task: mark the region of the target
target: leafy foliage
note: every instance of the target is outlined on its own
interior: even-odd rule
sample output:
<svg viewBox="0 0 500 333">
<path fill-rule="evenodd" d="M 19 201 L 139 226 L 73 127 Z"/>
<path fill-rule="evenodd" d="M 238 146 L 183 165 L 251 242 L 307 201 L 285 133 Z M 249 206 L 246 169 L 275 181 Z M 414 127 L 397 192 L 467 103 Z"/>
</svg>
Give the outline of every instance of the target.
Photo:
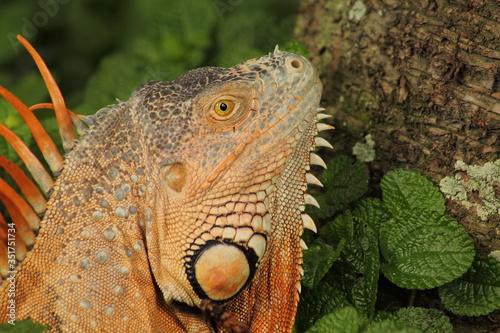
<svg viewBox="0 0 500 333">
<path fill-rule="evenodd" d="M 325 316 L 316 322 L 311 328 L 306 331 L 308 333 L 335 332 L 356 333 L 361 331 L 366 321 L 360 313 L 353 307 L 344 307 L 333 312 Z"/>
<path fill-rule="evenodd" d="M 420 332 L 429 333 L 433 332 L 438 333 L 449 333 L 453 332 L 453 328 L 447 316 L 443 312 L 436 309 L 428 308 L 421 308 L 409 307 L 399 309 L 394 315 L 394 317 L 402 322 L 407 326 L 416 328 L 420 330 Z"/>
<path fill-rule="evenodd" d="M 309 57 L 310 53 L 310 51 L 306 48 L 304 44 L 298 41 L 289 41 L 285 43 L 285 45 L 281 48 L 285 51 L 301 55 L 307 58 Z"/>
<path fill-rule="evenodd" d="M 28 106 L 49 101 L 47 90 L 32 60 L 16 39 L 16 34 L 22 34 L 34 45 L 46 62 L 60 86 L 69 108 L 77 114 L 90 114 L 112 103 L 117 99 L 126 100 L 138 86 L 152 80 L 170 80 L 194 68 L 205 66 L 229 66 L 272 51 L 276 44 L 284 45 L 291 37 L 299 0 L 251 1 L 202 0 L 177 1 L 173 0 L 111 0 L 104 2 L 88 1 L 50 2 L 53 7 L 41 6 L 46 2 L 10 2 L 4 5 L 0 13 L 0 26 L 8 35 L 0 40 L 0 84 L 10 90 Z M 15 111 L 0 104 L 0 123 L 17 116 Z M 0 153 L 15 161 L 16 157 L 5 142 L 0 136 Z M 15 132 L 33 148 L 28 129 L 14 127 Z M 52 126 L 48 133 L 57 140 L 57 128 Z M 51 111 L 35 111 L 42 118 Z M 36 19 L 46 17 L 43 22 Z M 57 43 L 52 42 L 57 35 Z"/>
<path fill-rule="evenodd" d="M 380 237 L 382 253 L 387 262 L 382 265 L 382 271 L 387 278 L 399 286 L 410 289 L 429 289 L 443 284 L 463 275 L 471 265 L 474 255 L 473 245 L 464 229 L 455 220 L 432 211 L 423 211 L 419 209 L 403 212 L 399 215 L 391 219 L 383 226 Z"/>
<path fill-rule="evenodd" d="M 414 208 L 420 208 L 427 211 L 435 211 L 443 214 L 445 210 L 444 199 L 440 192 L 429 180 L 417 173 L 409 170 L 399 169 L 387 173 L 383 178 L 381 182 L 381 187 L 383 195 L 384 204 L 393 215 L 397 215 L 404 210 L 410 210 Z"/>
<path fill-rule="evenodd" d="M 388 173 L 381 180 L 382 199 L 374 198 L 359 199 L 366 193 L 368 175 L 363 163 L 354 162 L 347 157 L 335 157 L 328 163 L 322 179 L 327 192 L 319 196 L 322 212 L 312 212 L 317 216 L 324 217 L 325 222 L 315 239 L 310 240 L 312 249 L 305 252 L 304 257 L 305 270 L 303 300 L 299 305 L 296 328 L 300 332 L 453 332 L 448 316 L 439 310 L 415 307 L 400 308 L 392 312 L 378 311 L 383 308 L 380 287 L 389 283 L 381 281 L 381 274 L 394 284 L 394 288 L 418 290 L 429 289 L 440 286 L 440 294 L 446 308 L 458 314 L 473 315 L 485 314 L 499 308 L 499 290 L 500 263 L 492 258 L 480 259 L 475 253 L 473 245 L 464 229 L 453 219 L 445 214 L 444 199 L 436 187 L 422 175 L 408 170 L 395 170 Z M 322 253 L 323 265 L 313 254 Z M 335 299 L 328 302 L 327 292 Z M 335 190 L 343 194 L 334 194 Z"/>
<path fill-rule="evenodd" d="M 340 289 L 339 284 L 334 281 L 321 281 L 314 289 L 306 288 L 302 289 L 300 305 L 296 320 L 296 329 L 299 333 L 305 331 L 321 318 L 337 310 L 351 305 L 347 299 L 345 294 Z"/>
<path fill-rule="evenodd" d="M 378 283 L 380 260 L 378 238 L 378 225 L 384 217 L 384 213 L 380 214 L 375 214 L 374 207 L 380 207 L 380 200 L 371 198 L 360 201 L 359 206 L 352 212 L 353 236 L 345 246 L 345 250 L 341 253 L 330 278 L 336 281 L 342 281 L 340 288 L 345 294 L 350 303 L 360 310 L 370 319 L 374 312 Z M 372 214 L 375 219 L 369 219 Z"/>
<path fill-rule="evenodd" d="M 378 320 L 370 324 L 368 320 L 354 307 L 348 306 L 336 310 L 318 320 L 306 333 L 338 332 L 347 333 L 358 333 L 362 332 L 371 333 L 385 333 L 389 332 L 414 333 L 449 333 L 453 332 L 452 326 L 445 314 L 440 311 L 433 309 L 414 308 L 410 307 L 399 310 L 395 314 L 384 319 Z"/>
<path fill-rule="evenodd" d="M 322 173 L 322 183 L 328 184 L 326 193 L 321 195 L 316 198 L 322 209 L 316 212 L 319 217 L 326 218 L 332 216 L 343 208 L 349 203 L 358 199 L 367 191 L 368 185 L 368 169 L 364 163 L 359 162 L 355 162 L 350 158 L 346 156 L 337 156 L 332 159 L 328 168 Z"/>
<path fill-rule="evenodd" d="M 304 261 L 304 271 L 309 272 L 302 280 L 302 284 L 310 288 L 317 286 L 319 282 L 329 270 L 333 263 L 338 258 L 340 253 L 343 249 L 346 241 L 342 239 L 336 249 L 320 240 L 318 240 L 303 253 Z"/>
<path fill-rule="evenodd" d="M 472 265 L 466 274 L 459 278 L 443 286 L 439 290 L 439 294 L 447 309 L 459 315 L 472 316 L 484 315 L 500 308 L 500 262 L 492 257 L 484 257 L 477 255 Z"/>
<path fill-rule="evenodd" d="M 388 332 L 399 333 L 417 333 L 421 332 L 420 330 L 406 326 L 398 321 L 386 320 L 387 321 L 376 322 L 368 328 L 365 332 L 370 333 L 384 333 Z"/>
</svg>

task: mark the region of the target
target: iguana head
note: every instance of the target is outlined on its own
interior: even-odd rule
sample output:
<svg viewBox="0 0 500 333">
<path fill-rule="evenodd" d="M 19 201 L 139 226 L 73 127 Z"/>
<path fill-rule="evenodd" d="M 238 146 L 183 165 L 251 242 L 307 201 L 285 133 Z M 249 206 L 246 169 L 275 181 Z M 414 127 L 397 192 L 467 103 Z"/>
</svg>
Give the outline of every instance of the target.
<svg viewBox="0 0 500 333">
<path fill-rule="evenodd" d="M 306 59 L 297 55 L 277 50 L 272 54 L 251 60 L 230 68 L 203 68 L 191 71 L 171 82 L 151 82 L 137 91 L 131 99 L 132 108 L 140 111 L 140 119 L 144 135 L 151 191 L 145 193 L 149 217 L 144 224 L 147 242 L 148 255 L 155 280 L 166 299 L 198 307 L 203 299 L 233 304 L 236 312 L 245 313 L 250 293 L 260 291 L 262 299 L 280 298 L 282 294 L 294 295 L 286 303 L 294 304 L 298 300 L 296 287 L 300 278 L 301 252 L 299 243 L 306 217 L 301 214 L 305 207 L 306 173 L 310 164 L 310 155 L 315 146 L 317 111 L 322 87 L 316 71 Z M 254 296 L 252 302 L 258 303 Z"/>
</svg>

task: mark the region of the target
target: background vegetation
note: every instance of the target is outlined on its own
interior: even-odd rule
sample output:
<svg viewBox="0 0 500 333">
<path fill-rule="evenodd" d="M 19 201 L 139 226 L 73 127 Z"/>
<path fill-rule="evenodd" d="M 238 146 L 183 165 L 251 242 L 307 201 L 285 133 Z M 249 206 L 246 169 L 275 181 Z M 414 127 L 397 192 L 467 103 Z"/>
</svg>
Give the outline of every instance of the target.
<svg viewBox="0 0 500 333">
<path fill-rule="evenodd" d="M 151 80 L 170 80 L 191 69 L 203 66 L 228 66 L 272 51 L 277 43 L 282 44 L 291 39 L 298 4 L 298 0 L 256 1 L 232 0 L 191 0 L 177 1 L 155 0 L 137 1 L 131 0 L 119 1 L 41 0 L 37 2 L 0 1 L 0 30 L 3 36 L 0 40 L 0 82 L 29 105 L 48 100 L 48 94 L 32 60 L 15 39 L 16 34 L 21 34 L 32 43 L 45 60 L 60 86 L 70 109 L 81 114 L 90 114 L 105 106 L 115 102 L 115 98 L 126 100 L 136 87 Z M 0 119 L 7 121 L 7 115 L 0 112 Z M 13 126 L 18 122 L 11 120 Z"/>
</svg>

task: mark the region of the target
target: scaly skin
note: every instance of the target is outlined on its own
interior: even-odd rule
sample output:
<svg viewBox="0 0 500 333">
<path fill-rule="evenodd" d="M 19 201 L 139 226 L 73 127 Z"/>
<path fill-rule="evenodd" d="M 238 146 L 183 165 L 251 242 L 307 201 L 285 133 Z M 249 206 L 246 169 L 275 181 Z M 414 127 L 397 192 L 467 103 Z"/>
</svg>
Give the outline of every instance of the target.
<svg viewBox="0 0 500 333">
<path fill-rule="evenodd" d="M 17 269 L 16 282 L 17 321 L 28 317 L 53 331 L 166 332 L 205 332 L 224 331 L 205 316 L 199 309 L 204 299 L 220 305 L 255 332 L 290 332 L 293 326 L 299 295 L 302 257 L 301 238 L 304 227 L 315 228 L 303 213 L 307 184 L 311 153 L 315 146 L 316 125 L 321 86 L 317 73 L 305 58 L 276 50 L 274 54 L 251 60 L 231 68 L 203 68 L 192 71 L 170 82 L 151 82 L 139 88 L 128 101 L 109 107 L 86 119 L 92 125 L 65 158 L 64 167 L 53 188 L 35 245 Z M 7 300 L 5 283 L 0 293 L 0 320 L 9 320 L 5 312 Z"/>
</svg>

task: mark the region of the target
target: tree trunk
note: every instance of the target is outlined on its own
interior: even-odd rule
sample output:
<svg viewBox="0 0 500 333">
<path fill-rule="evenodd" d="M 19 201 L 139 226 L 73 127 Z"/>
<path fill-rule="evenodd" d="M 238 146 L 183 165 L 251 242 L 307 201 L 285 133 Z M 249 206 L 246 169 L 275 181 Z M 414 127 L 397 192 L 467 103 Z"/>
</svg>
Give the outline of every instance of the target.
<svg viewBox="0 0 500 333">
<path fill-rule="evenodd" d="M 311 50 L 311 59 L 321 72 L 324 85 L 323 104 L 334 117 L 332 123 L 338 128 L 330 134 L 337 153 L 350 153 L 355 141 L 362 141 L 365 134 L 371 134 L 376 144 L 376 159 L 369 164 L 375 179 L 393 168 L 409 168 L 424 174 L 437 184 L 443 177 L 455 175 L 455 163 L 460 160 L 470 165 L 480 165 L 500 158 L 500 2 L 493 0 L 319 0 L 303 0 L 295 36 Z M 447 200 L 448 212 L 465 227 L 474 240 L 477 248 L 486 253 L 500 249 L 500 217 L 496 213 L 480 220 L 475 208 L 467 208 L 459 201 Z M 500 194 L 500 179 L 491 181 L 498 201 Z M 471 201 L 480 200 L 473 192 L 468 194 Z"/>
</svg>

